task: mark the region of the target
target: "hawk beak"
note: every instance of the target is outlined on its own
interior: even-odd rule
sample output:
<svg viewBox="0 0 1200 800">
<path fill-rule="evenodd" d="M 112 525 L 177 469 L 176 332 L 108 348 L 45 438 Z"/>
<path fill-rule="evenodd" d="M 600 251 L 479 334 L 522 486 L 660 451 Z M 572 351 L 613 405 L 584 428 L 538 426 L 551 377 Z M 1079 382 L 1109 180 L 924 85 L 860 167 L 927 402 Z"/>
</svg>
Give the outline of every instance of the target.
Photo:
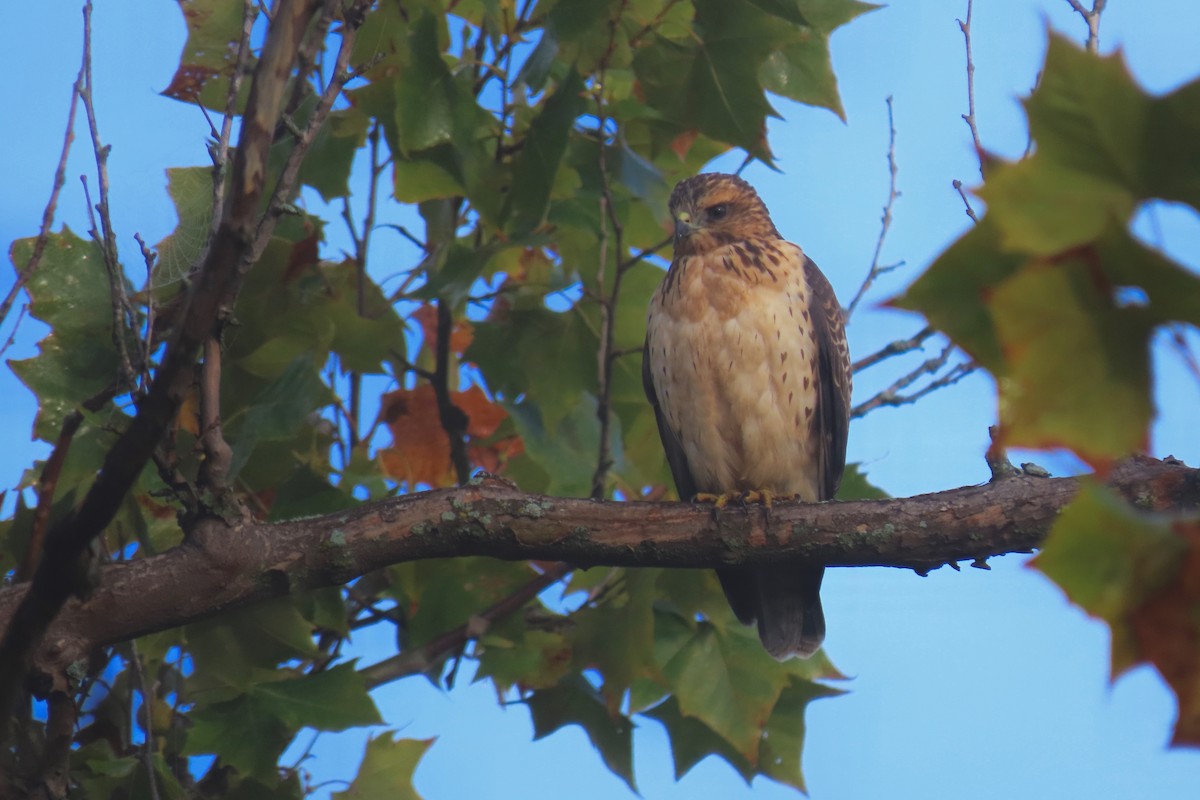
<svg viewBox="0 0 1200 800">
<path fill-rule="evenodd" d="M 689 235 L 694 229 L 691 223 L 691 215 L 687 212 L 680 212 L 675 219 L 674 237 L 677 241 Z"/>
</svg>

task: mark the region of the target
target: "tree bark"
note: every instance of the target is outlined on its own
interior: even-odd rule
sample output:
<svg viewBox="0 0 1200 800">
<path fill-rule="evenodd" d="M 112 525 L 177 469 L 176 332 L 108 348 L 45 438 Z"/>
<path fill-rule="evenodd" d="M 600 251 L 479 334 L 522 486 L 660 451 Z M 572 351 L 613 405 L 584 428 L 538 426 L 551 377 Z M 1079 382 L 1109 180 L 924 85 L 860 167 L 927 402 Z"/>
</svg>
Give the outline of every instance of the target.
<svg viewBox="0 0 1200 800">
<path fill-rule="evenodd" d="M 1059 512 L 1077 492 L 1079 480 L 1021 475 L 987 484 L 901 499 L 810 504 L 778 502 L 769 510 L 757 505 L 722 509 L 681 503 L 616 502 L 546 497 L 524 493 L 505 480 L 487 476 L 455 489 L 424 492 L 367 504 L 347 512 L 274 524 L 205 522 L 188 542 L 158 556 L 104 567 L 99 587 L 85 603 L 72 599 L 50 628 L 35 658 L 36 669 L 48 675 L 86 656 L 92 649 L 192 622 L 227 609 L 292 592 L 343 583 L 387 565 L 421 559 L 481 555 L 503 559 L 565 561 L 575 566 L 712 567 L 789 559 L 832 566 L 886 566 L 908 568 L 923 573 L 948 563 L 1032 550 L 1042 542 Z M 1141 509 L 1175 513 L 1200 506 L 1200 470 L 1142 457 L 1123 463 L 1108 476 L 1107 484 Z M 0 590 L 0 628 L 5 627 L 29 587 L 25 584 Z"/>
</svg>

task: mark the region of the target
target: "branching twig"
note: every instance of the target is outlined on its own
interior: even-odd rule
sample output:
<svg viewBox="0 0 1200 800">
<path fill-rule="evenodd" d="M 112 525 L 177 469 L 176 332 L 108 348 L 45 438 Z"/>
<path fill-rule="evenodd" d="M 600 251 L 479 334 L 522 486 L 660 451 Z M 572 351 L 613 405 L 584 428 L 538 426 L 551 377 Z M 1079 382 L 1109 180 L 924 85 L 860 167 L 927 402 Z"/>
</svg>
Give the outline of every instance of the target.
<svg viewBox="0 0 1200 800">
<path fill-rule="evenodd" d="M 846 317 L 852 316 L 862 298 L 878 277 L 900 265 L 881 265 L 880 258 L 882 249 L 893 219 L 894 204 L 900 193 L 897 189 L 897 166 L 895 156 L 895 146 L 896 134 L 893 109 L 893 98 L 889 95 L 886 99 L 889 125 L 889 144 L 887 154 L 889 173 L 889 190 L 887 200 L 883 208 L 881 219 L 881 227 L 868 273 L 846 309 Z"/>
<path fill-rule="evenodd" d="M 133 387 L 145 358 L 140 352 L 136 357 L 137 367 L 128 352 L 126 333 L 136 330 L 134 310 L 127 294 L 125 274 L 119 260 L 115 234 L 112 223 L 109 196 L 110 185 L 107 163 L 111 147 L 102 143 L 94 104 L 91 50 L 91 17 L 93 8 L 91 0 L 87 0 L 83 8 L 84 28 L 84 82 L 80 94 L 88 124 L 97 170 L 99 202 L 93 206 L 85 176 L 81 176 L 92 227 L 91 233 L 101 250 L 108 278 L 112 308 L 112 339 L 119 361 L 119 382 L 123 388 Z M 99 213 L 99 226 L 96 222 L 94 211 Z"/>
<path fill-rule="evenodd" d="M 880 407 L 894 407 L 913 403 L 931 392 L 952 385 L 968 375 L 977 368 L 973 362 L 958 363 L 939 376 L 937 374 L 947 363 L 955 348 L 952 343 L 948 343 L 939 355 L 924 362 L 915 369 L 895 381 L 889 386 L 869 399 L 851 409 L 851 418 L 858 418 Z M 935 376 L 928 384 L 909 394 L 900 393 L 925 375 Z"/>
<path fill-rule="evenodd" d="M 212 192 L 210 227 L 207 245 L 216 234 L 223 215 L 229 146 L 233 122 L 237 113 L 237 103 L 250 55 L 250 39 L 257 13 L 251 0 L 243 0 L 243 23 L 234 70 L 231 76 L 220 130 L 210 148 L 210 155 L 213 161 Z"/>
<path fill-rule="evenodd" d="M 1084 19 L 1088 27 L 1088 36 L 1086 42 L 1086 48 L 1089 53 L 1097 54 L 1099 50 L 1099 37 L 1100 19 L 1108 0 L 1093 0 L 1092 10 L 1088 11 L 1079 0 L 1066 0 L 1072 9 Z"/>
<path fill-rule="evenodd" d="M 874 353 L 863 358 L 853 363 L 851 370 L 855 373 L 866 369 L 892 357 L 913 351 L 920 348 L 927 339 L 936 332 L 931 326 L 926 326 L 911 337 L 905 339 L 893 341 Z"/>
</svg>

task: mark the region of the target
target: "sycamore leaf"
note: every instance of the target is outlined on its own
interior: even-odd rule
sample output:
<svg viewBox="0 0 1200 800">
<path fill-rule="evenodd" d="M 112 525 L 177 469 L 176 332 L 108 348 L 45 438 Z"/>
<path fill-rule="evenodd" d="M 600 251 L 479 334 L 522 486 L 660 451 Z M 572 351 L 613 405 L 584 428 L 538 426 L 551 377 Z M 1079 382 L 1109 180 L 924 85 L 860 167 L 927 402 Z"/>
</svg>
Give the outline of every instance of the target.
<svg viewBox="0 0 1200 800">
<path fill-rule="evenodd" d="M 1072 601 L 1092 615 L 1107 622 L 1112 632 L 1112 675 L 1114 679 L 1137 664 L 1147 662 L 1157 667 L 1178 698 L 1179 712 L 1172 743 L 1200 745 L 1200 523 L 1196 519 L 1171 521 L 1136 510 L 1107 490 L 1088 481 L 1058 519 L 1040 554 L 1030 563 L 1057 583 Z"/>
<path fill-rule="evenodd" d="M 267 702 L 251 693 L 210 705 L 200 705 L 188 715 L 192 724 L 183 753 L 188 755 L 219 754 L 223 762 L 246 774 L 266 779 L 276 774 L 276 764 L 294 733 Z"/>
<path fill-rule="evenodd" d="M 616 587 L 608 593 L 603 602 L 580 609 L 571 616 L 575 624 L 571 632 L 574 666 L 579 670 L 595 669 L 604 680 L 600 690 L 613 714 L 618 711 L 630 686 L 641 677 L 657 677 L 658 669 L 654 661 L 654 606 L 657 599 L 656 582 L 660 570 L 650 569 L 622 570 Z"/>
<path fill-rule="evenodd" d="M 426 483 L 432 486 L 445 486 L 454 484 L 449 438 L 442 424 L 434 388 L 431 384 L 422 384 L 413 389 L 399 389 L 385 394 L 381 400 L 380 415 L 393 435 L 393 444 L 377 453 L 384 472 L 391 477 L 411 484 Z M 451 402 L 467 416 L 467 434 L 473 439 L 485 439 L 493 435 L 508 415 L 504 408 L 491 400 L 477 384 L 465 391 L 449 393 Z"/>
<path fill-rule="evenodd" d="M 366 688 L 363 677 L 355 670 L 354 661 L 339 664 L 325 671 L 286 680 L 263 683 L 254 686 L 251 691 L 261 706 L 293 728 L 311 727 L 318 730 L 339 731 L 352 727 L 377 724 L 383 721 Z"/>
<path fill-rule="evenodd" d="M 421 758 L 437 739 L 396 739 L 395 734 L 387 733 L 368 740 L 356 777 L 349 788 L 332 794 L 334 800 L 420 800 L 421 796 L 412 785 L 413 774 Z"/>
<path fill-rule="evenodd" d="M 81 239 L 65 226 L 60 234 L 49 234 L 40 265 L 25 287 L 31 299 L 30 315 L 50 326 L 51 332 L 38 343 L 39 354 L 35 357 L 8 363 L 15 374 L 38 398 L 38 414 L 34 424 L 34 435 L 47 441 L 56 441 L 63 418 L 85 400 L 110 385 L 117 376 L 118 360 L 112 341 L 112 306 L 102 253 L 94 242 Z M 22 269 L 33 253 L 34 238 L 14 241 L 10 253 L 10 263 Z"/>
<path fill-rule="evenodd" d="M 568 725 L 579 725 L 599 752 L 607 767 L 636 792 L 632 764 L 632 723 L 627 716 L 609 711 L 603 697 L 580 675 L 553 688 L 534 691 L 525 701 L 530 711 L 534 727 L 534 740 L 540 739 Z"/>
<path fill-rule="evenodd" d="M 230 80 L 237 65 L 239 46 L 241 39 L 245 4 L 237 0 L 178 0 L 186 24 L 188 35 L 177 71 L 163 94 L 185 102 L 201 104 L 212 110 L 223 111 Z M 248 91 L 248 86 L 244 85 L 243 92 Z"/>
</svg>

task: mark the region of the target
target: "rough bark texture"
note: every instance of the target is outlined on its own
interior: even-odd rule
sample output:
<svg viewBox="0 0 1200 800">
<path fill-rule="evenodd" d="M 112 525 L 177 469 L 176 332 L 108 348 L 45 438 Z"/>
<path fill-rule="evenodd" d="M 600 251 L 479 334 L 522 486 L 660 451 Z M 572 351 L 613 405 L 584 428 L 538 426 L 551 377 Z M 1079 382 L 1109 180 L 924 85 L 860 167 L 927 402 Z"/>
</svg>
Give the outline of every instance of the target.
<svg viewBox="0 0 1200 800">
<path fill-rule="evenodd" d="M 369 504 L 348 512 L 276 524 L 203 524 L 189 542 L 155 557 L 105 567 L 99 587 L 86 603 L 72 599 L 50 628 L 35 658 L 35 668 L 49 674 L 86 656 L 90 649 L 191 622 L 232 607 L 294 591 L 338 584 L 390 564 L 428 558 L 482 555 L 504 559 L 565 561 L 577 566 L 707 567 L 773 561 L 783 557 L 832 566 L 894 566 L 925 572 L 951 562 L 1031 550 L 1038 545 L 1078 487 L 1077 479 L 1018 476 L 983 485 L 901 499 L 810 504 L 778 503 L 769 511 L 759 506 L 721 509 L 680 503 L 605 502 L 526 495 L 504 480 L 486 477 L 458 489 L 425 492 Z M 1200 470 L 1141 457 L 1123 464 L 1110 474 L 1106 483 L 1142 509 L 1175 512 L 1200 507 Z M 0 590 L 0 628 L 5 627 L 28 588 L 22 585 Z"/>
</svg>

